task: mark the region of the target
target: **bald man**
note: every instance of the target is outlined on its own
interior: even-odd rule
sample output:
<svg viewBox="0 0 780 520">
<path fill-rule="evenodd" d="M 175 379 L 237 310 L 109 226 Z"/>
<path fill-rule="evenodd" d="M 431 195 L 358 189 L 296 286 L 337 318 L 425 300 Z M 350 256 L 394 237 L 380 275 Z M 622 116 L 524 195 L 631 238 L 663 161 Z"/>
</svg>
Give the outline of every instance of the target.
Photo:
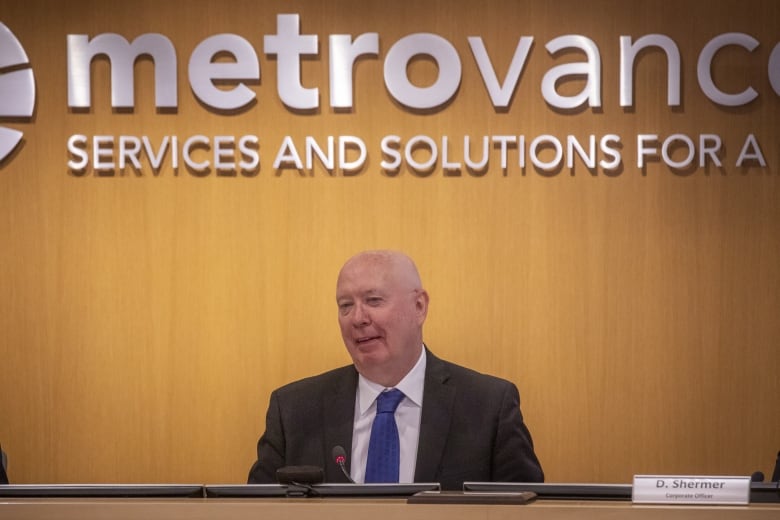
<svg viewBox="0 0 780 520">
<path fill-rule="evenodd" d="M 398 482 L 439 482 L 444 490 L 460 490 L 464 481 L 491 482 L 543 482 L 543 472 L 534 451 L 531 436 L 523 421 L 517 387 L 508 381 L 479 373 L 437 358 L 423 343 L 423 325 L 427 315 L 429 299 L 414 263 L 408 256 L 396 251 L 366 251 L 351 257 L 338 274 L 336 290 L 339 323 L 343 340 L 354 364 L 289 384 L 272 392 L 266 418 L 266 430 L 257 444 L 258 457 L 249 474 L 248 483 L 274 483 L 277 468 L 290 465 L 315 465 L 323 468 L 326 482 L 348 482 L 331 457 L 333 447 L 342 445 L 348 453 L 347 467 L 352 479 L 359 483 L 365 482 L 372 426 L 377 413 L 377 396 L 391 389 L 399 389 L 403 395 L 394 413 L 399 439 Z"/>
</svg>

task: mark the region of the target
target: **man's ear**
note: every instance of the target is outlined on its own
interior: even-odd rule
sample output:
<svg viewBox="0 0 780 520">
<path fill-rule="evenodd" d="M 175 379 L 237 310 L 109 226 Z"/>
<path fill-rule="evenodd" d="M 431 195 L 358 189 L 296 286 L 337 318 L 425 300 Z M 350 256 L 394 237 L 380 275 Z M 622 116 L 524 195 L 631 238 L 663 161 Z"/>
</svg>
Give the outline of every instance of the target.
<svg viewBox="0 0 780 520">
<path fill-rule="evenodd" d="M 415 302 L 415 308 L 417 313 L 418 319 L 419 324 L 422 325 L 425 320 L 427 316 L 428 307 L 429 303 L 429 295 L 423 288 L 417 291 Z"/>
</svg>

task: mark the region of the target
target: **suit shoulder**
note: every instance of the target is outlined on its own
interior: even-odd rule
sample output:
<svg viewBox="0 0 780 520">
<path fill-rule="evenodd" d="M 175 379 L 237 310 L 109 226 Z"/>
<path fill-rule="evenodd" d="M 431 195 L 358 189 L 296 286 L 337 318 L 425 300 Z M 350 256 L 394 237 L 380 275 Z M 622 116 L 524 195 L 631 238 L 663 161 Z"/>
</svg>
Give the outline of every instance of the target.
<svg viewBox="0 0 780 520">
<path fill-rule="evenodd" d="M 353 365 L 348 365 L 343 367 L 337 368 L 317 375 L 311 376 L 285 384 L 274 391 L 278 395 L 282 396 L 306 394 L 328 392 L 350 378 L 356 379 L 356 372 Z"/>
<path fill-rule="evenodd" d="M 502 390 L 508 387 L 515 387 L 516 385 L 510 381 L 493 375 L 482 373 L 470 368 L 465 367 L 449 361 L 439 359 L 438 361 L 442 364 L 442 372 L 449 375 L 453 382 L 468 382 L 469 384 L 476 385 L 483 387 L 489 387 Z"/>
</svg>

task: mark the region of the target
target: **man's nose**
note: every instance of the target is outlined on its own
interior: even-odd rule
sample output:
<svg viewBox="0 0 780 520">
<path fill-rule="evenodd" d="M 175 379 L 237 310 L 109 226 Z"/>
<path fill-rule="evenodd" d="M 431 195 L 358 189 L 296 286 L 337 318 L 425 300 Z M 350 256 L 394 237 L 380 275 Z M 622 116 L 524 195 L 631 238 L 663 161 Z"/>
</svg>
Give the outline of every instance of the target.
<svg viewBox="0 0 780 520">
<path fill-rule="evenodd" d="M 355 305 L 353 315 L 352 317 L 353 325 L 357 327 L 362 327 L 368 325 L 370 322 L 370 316 L 366 308 L 361 304 L 359 303 Z"/>
</svg>

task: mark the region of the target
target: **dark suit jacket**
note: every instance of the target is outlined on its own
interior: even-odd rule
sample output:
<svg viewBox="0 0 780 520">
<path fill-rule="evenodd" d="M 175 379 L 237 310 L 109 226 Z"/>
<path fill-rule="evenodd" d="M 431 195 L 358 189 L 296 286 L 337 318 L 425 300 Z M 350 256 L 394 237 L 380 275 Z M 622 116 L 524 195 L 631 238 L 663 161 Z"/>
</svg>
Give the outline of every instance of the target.
<svg viewBox="0 0 780 520">
<path fill-rule="evenodd" d="M 415 478 L 415 482 L 439 482 L 443 489 L 461 490 L 463 481 L 526 482 L 543 482 L 543 473 L 534 451 L 530 434 L 522 419 L 517 387 L 508 381 L 479 373 L 440 359 L 428 351 Z M 248 483 L 275 483 L 275 471 L 282 466 L 311 465 L 323 467 L 326 482 L 348 482 L 339 468 L 331 459 L 332 448 L 340 444 L 349 454 L 352 444 L 352 435 L 358 372 L 350 365 L 292 383 L 278 389 L 271 394 L 266 420 L 266 430 L 257 444 L 258 459 L 249 472 Z"/>
</svg>

